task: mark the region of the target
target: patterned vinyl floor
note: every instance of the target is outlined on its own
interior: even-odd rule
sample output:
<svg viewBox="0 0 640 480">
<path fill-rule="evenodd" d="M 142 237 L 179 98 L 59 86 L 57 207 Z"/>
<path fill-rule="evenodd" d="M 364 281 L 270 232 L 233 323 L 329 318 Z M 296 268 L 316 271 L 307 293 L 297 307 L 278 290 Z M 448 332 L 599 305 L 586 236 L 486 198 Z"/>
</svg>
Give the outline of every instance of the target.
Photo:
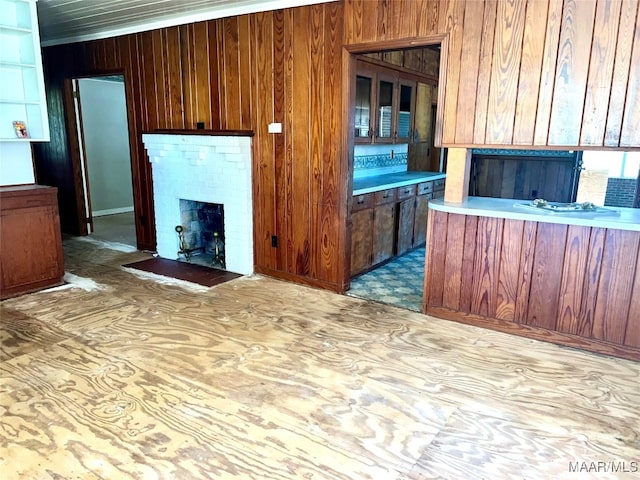
<svg viewBox="0 0 640 480">
<path fill-rule="evenodd" d="M 424 274 L 425 247 L 412 251 L 374 270 L 351 280 L 351 289 L 345 293 L 349 296 L 371 300 L 404 308 L 418 312 L 422 311 L 422 305 Z"/>
</svg>

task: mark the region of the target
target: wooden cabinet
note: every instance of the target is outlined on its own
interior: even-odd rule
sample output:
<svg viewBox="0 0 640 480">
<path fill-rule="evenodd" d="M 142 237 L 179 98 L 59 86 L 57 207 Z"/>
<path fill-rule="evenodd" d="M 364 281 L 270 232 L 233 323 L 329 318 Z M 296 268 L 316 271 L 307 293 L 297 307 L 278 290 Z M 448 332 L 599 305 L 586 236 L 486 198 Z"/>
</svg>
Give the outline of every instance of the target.
<svg viewBox="0 0 640 480">
<path fill-rule="evenodd" d="M 355 87 L 354 118 L 354 140 L 355 144 L 370 143 L 410 143 L 413 134 L 416 93 L 416 80 L 403 75 L 398 71 L 358 60 Z"/>
<path fill-rule="evenodd" d="M 423 82 L 417 82 L 416 88 L 415 103 L 414 127 L 408 147 L 408 170 L 413 171 L 439 171 L 439 149 L 435 149 L 435 127 L 437 95 L 437 86 Z"/>
<path fill-rule="evenodd" d="M 0 141 L 11 141 L 49 140 L 49 133 L 37 16 L 35 2 L 30 0 L 2 0 L 0 23 L 0 70 Z M 13 122 L 21 122 L 24 126 L 24 130 L 20 130 Z"/>
<path fill-rule="evenodd" d="M 396 189 L 390 189 L 354 197 L 352 208 L 351 275 L 355 275 L 367 270 L 373 266 L 383 262 L 394 256 L 395 248 L 396 202 Z"/>
<path fill-rule="evenodd" d="M 435 191 L 444 193 L 444 179 L 440 179 L 366 194 L 353 197 L 351 220 L 351 276 L 360 274 L 379 264 L 404 253 L 425 243 L 428 208 L 428 202 L 434 195 Z"/>
<path fill-rule="evenodd" d="M 0 187 L 0 298 L 4 299 L 19 294 L 61 284 L 64 273 L 62 245 L 57 202 L 57 189 L 52 187 L 30 185 L 26 186 Z"/>
</svg>

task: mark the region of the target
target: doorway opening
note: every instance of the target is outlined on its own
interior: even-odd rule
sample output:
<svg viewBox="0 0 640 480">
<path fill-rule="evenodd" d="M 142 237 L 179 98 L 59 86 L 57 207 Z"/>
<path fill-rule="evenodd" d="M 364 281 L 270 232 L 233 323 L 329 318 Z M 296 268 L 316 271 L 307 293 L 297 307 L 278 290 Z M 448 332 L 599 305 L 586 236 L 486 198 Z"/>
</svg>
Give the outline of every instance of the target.
<svg viewBox="0 0 640 480">
<path fill-rule="evenodd" d="M 124 79 L 124 75 L 103 75 L 89 77 L 75 78 L 71 80 L 73 93 L 75 120 L 77 132 L 84 212 L 87 233 L 95 240 L 127 245 L 135 248 L 137 244 L 135 224 L 134 202 L 127 108 Z"/>
<path fill-rule="evenodd" d="M 441 38 L 418 46 L 385 50 L 352 53 L 352 82 L 349 108 L 353 115 L 353 121 L 348 130 L 349 152 L 352 163 L 352 196 L 350 216 L 351 237 L 350 286 L 347 295 L 381 302 L 420 312 L 423 304 L 426 231 L 428 200 L 444 195 L 445 150 L 437 147 L 442 123 L 438 109 L 440 73 L 445 54 L 441 50 Z"/>
</svg>

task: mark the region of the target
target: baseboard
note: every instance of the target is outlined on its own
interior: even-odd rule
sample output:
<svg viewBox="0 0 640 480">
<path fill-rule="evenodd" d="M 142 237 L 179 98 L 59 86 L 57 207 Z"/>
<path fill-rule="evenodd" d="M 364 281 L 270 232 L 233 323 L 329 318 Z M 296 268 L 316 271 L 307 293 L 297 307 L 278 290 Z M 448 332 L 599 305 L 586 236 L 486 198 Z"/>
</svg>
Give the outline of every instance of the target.
<svg viewBox="0 0 640 480">
<path fill-rule="evenodd" d="M 123 213 L 133 212 L 135 207 L 131 206 L 129 207 L 123 207 L 111 209 L 92 211 L 92 216 L 95 217 L 111 215 Z"/>
</svg>

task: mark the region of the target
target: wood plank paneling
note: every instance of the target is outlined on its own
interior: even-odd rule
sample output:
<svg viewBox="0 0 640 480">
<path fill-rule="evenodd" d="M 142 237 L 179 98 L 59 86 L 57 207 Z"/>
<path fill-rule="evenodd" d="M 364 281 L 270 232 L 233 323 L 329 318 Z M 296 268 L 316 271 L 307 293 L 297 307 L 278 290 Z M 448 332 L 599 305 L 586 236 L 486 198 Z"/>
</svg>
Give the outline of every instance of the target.
<svg viewBox="0 0 640 480">
<path fill-rule="evenodd" d="M 462 280 L 462 270 L 464 254 L 465 238 L 465 222 L 466 218 L 463 216 L 451 216 L 447 227 L 448 231 L 446 246 L 446 255 L 444 273 L 445 280 L 444 285 L 442 307 L 449 308 L 455 310 L 460 309 L 460 303 Z"/>
<path fill-rule="evenodd" d="M 593 331 L 593 337 L 619 344 L 623 343 L 627 326 L 636 270 L 635 269 L 639 253 L 640 241 L 640 236 L 637 232 L 616 230 L 607 230 L 604 242 L 603 256 L 594 314 Z M 632 320 L 637 323 L 638 318 Z M 638 302 L 637 298 L 632 300 Z"/>
<path fill-rule="evenodd" d="M 535 326 L 554 330 L 556 327 L 558 307 L 558 293 L 560 288 L 564 254 L 567 234 L 567 226 L 559 224 L 538 223 L 532 270 L 531 285 L 529 296 L 529 305 L 527 311 L 527 317 L 524 323 L 531 326 Z"/>
<path fill-rule="evenodd" d="M 606 118 L 609 105 L 618 34 L 618 29 L 620 20 L 621 0 L 611 2 L 598 2 L 596 8 L 595 21 L 585 100 L 580 144 L 599 146 L 604 144 L 605 123 L 601 120 Z"/>
<path fill-rule="evenodd" d="M 620 137 L 620 146 L 627 147 L 636 147 L 640 145 L 640 130 L 637 125 L 640 125 L 640 55 L 640 13 L 637 12 L 632 54 L 626 93 L 627 91 L 622 126 L 622 131 Z"/>
<path fill-rule="evenodd" d="M 497 306 L 498 281 L 500 265 L 499 259 L 502 246 L 502 232 L 504 224 L 504 220 L 496 218 L 480 217 L 478 221 L 477 233 L 476 237 L 477 241 L 473 275 L 474 281 L 472 288 L 471 313 L 488 317 L 495 317 Z"/>
<path fill-rule="evenodd" d="M 436 306 L 441 306 L 443 301 L 444 284 L 443 280 L 444 276 L 446 256 L 446 249 L 442 247 L 446 245 L 448 228 L 447 225 L 449 215 L 442 212 L 434 211 L 429 213 L 428 222 L 428 234 L 430 239 L 428 260 L 427 267 L 428 282 L 426 283 L 425 300 L 429 305 Z"/>
<path fill-rule="evenodd" d="M 558 317 L 557 330 L 565 333 L 578 334 L 581 309 L 583 300 L 583 289 L 586 275 L 580 272 L 587 272 L 587 264 L 589 257 L 589 252 L 591 228 L 587 228 L 575 226 L 569 226 L 568 228 L 564 262 L 561 277 L 560 294 L 558 306 Z"/>
<path fill-rule="evenodd" d="M 595 10 L 595 2 L 589 1 L 566 0 L 564 4 L 556 73 L 553 95 L 553 99 L 548 141 L 549 145 L 578 145 L 582 120 L 592 38 Z"/>
<path fill-rule="evenodd" d="M 639 2 L 635 0 L 622 0 L 616 43 L 614 68 L 609 101 L 609 111 L 606 122 L 604 145 L 614 147 L 619 145 L 622 128 L 622 112 L 624 112 L 630 69 L 633 44 L 638 32 L 638 16 Z"/>
<path fill-rule="evenodd" d="M 640 348 L 640 321 L 637 320 L 640 319 L 640 253 L 636 262 L 635 273 L 635 279 L 630 298 L 630 305 L 627 324 L 624 341 L 624 344 L 628 346 Z"/>
<path fill-rule="evenodd" d="M 522 242 L 524 227 L 524 221 L 515 221 L 505 222 L 503 229 L 502 244 L 499 261 L 499 271 L 497 291 L 495 318 L 511 321 L 515 321 L 515 309 L 517 298 L 518 284 L 520 269 Z"/>
<path fill-rule="evenodd" d="M 486 143 L 507 145 L 512 143 L 518 83 L 524 28 L 524 19 L 525 3 L 517 0 L 507 0 L 498 2 L 496 25 L 494 40 L 492 73 L 490 85 L 487 118 Z"/>
<path fill-rule="evenodd" d="M 527 319 L 527 314 L 530 296 L 533 272 L 534 254 L 537 230 L 537 222 L 525 221 L 523 229 L 523 235 L 520 258 L 519 276 L 514 315 L 514 320 L 519 323 L 525 324 Z"/>
<path fill-rule="evenodd" d="M 489 92 L 490 87 L 493 49 L 497 12 L 497 6 L 498 2 L 495 0 L 488 0 L 484 2 L 482 34 L 480 45 L 480 53 L 477 86 L 473 139 L 473 143 L 478 144 L 484 144 L 485 140 Z"/>
<path fill-rule="evenodd" d="M 428 285 L 425 289 L 424 311 L 451 319 L 541 339 L 552 337 L 567 345 L 615 354 L 628 351 L 640 352 L 640 232 L 455 214 L 431 210 L 427 245 Z M 447 249 L 440 248 L 446 239 Z"/>
<path fill-rule="evenodd" d="M 528 0 L 526 6 L 526 12 L 523 38 L 522 53 L 518 84 L 513 139 L 513 145 L 533 145 L 535 123 L 532 119 L 537 105 L 542 67 L 544 46 L 544 42 L 540 41 L 539 34 L 546 28 L 548 9 L 548 1 Z"/>
<path fill-rule="evenodd" d="M 469 72 L 477 72 L 479 68 L 482 34 L 483 23 L 471 20 L 483 16 L 485 8 L 483 2 L 473 2 L 468 4 L 465 10 L 465 27 L 462 33 L 462 42 L 460 64 L 460 71 L 466 73 L 460 77 L 456 116 L 455 138 L 458 143 L 463 143 L 468 139 L 473 137 L 474 125 L 475 103 L 468 100 L 476 97 L 479 76 L 465 74 Z"/>
<path fill-rule="evenodd" d="M 477 239 L 478 217 L 468 215 L 465 219 L 464 247 L 461 280 L 461 290 L 459 308 L 463 311 L 470 311 L 471 307 L 474 279 L 473 275 L 477 248 Z"/>
</svg>

